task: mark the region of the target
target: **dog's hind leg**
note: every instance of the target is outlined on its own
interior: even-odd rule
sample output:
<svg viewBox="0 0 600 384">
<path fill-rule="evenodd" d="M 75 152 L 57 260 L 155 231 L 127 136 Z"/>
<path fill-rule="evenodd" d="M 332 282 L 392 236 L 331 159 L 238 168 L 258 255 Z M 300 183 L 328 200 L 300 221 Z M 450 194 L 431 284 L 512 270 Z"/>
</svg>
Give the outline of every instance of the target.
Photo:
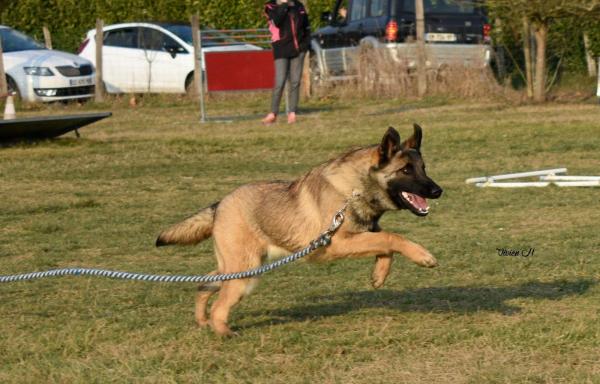
<svg viewBox="0 0 600 384">
<path fill-rule="evenodd" d="M 203 283 L 199 285 L 195 303 L 195 318 L 198 325 L 203 327 L 209 324 L 207 313 L 207 308 L 208 302 L 211 296 L 220 290 L 222 283 L 220 282 L 215 282 L 213 283 Z M 214 275 L 218 273 L 217 271 L 212 271 L 207 275 Z"/>
<path fill-rule="evenodd" d="M 215 240 L 216 255 L 218 256 L 219 273 L 231 273 L 248 270 L 260 266 L 266 252 L 266 246 L 254 236 L 249 235 L 249 232 L 239 230 L 240 226 L 238 227 L 238 231 L 228 231 L 226 236 L 216 235 Z M 229 315 L 231 310 L 245 295 L 249 294 L 258 281 L 257 277 L 242 279 L 231 280 L 223 282 L 219 292 L 218 297 L 211 306 L 209 324 L 218 335 L 229 336 L 233 334 L 227 324 Z"/>
<path fill-rule="evenodd" d="M 382 255 L 376 256 L 375 265 L 372 274 L 372 278 L 371 282 L 373 287 L 376 289 L 382 287 L 390 271 L 391 266 L 393 261 L 393 254 L 388 255 Z"/>
<path fill-rule="evenodd" d="M 239 280 L 232 280 L 224 282 L 219 293 L 219 296 L 211 308 L 210 319 L 210 324 L 215 333 L 221 336 L 231 336 L 234 334 L 227 325 L 229 314 L 231 310 L 241 299 L 245 295 L 250 291 L 257 279 L 241 279 Z"/>
</svg>

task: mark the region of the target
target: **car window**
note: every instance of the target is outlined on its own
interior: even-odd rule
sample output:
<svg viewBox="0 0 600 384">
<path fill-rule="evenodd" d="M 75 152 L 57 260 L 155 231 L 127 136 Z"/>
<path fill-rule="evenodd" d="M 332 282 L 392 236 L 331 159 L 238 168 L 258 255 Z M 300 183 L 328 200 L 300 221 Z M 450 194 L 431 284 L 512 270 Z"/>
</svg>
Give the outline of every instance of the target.
<svg viewBox="0 0 600 384">
<path fill-rule="evenodd" d="M 143 49 L 147 50 L 162 51 L 167 51 L 167 48 L 172 47 L 176 48 L 178 53 L 182 53 L 187 52 L 184 48 L 173 39 L 162 32 L 158 30 L 151 28 L 141 28 L 139 36 L 139 46 Z"/>
<path fill-rule="evenodd" d="M 245 44 L 213 29 L 203 29 L 201 34 L 202 38 L 201 43 L 203 47 L 209 47 L 227 45 L 234 45 Z M 189 45 L 193 45 L 192 32 L 191 26 L 188 25 L 172 24 L 161 25 L 161 26 L 181 39 Z"/>
<path fill-rule="evenodd" d="M 339 3 L 335 17 L 336 22 L 340 24 L 347 22 L 348 18 L 347 9 L 348 11 L 348 0 L 340 0 L 342 1 L 337 0 L 339 1 Z"/>
<path fill-rule="evenodd" d="M 465 0 L 423 0 L 424 8 L 424 13 L 438 13 L 461 14 L 473 14 L 475 11 L 475 6 L 473 1 Z M 403 0 L 403 11 L 414 13 L 415 11 L 415 2 L 412 0 Z"/>
<path fill-rule="evenodd" d="M 106 46 L 110 46 L 128 48 L 138 48 L 137 43 L 137 28 L 132 27 L 130 28 L 125 28 L 107 31 L 104 35 L 104 40 L 103 44 Z"/>
<path fill-rule="evenodd" d="M 0 28 L 0 34 L 2 41 L 3 53 L 12 52 L 28 50 L 38 50 L 45 49 L 45 47 L 31 38 L 24 34 L 15 30 L 8 28 Z"/>
<path fill-rule="evenodd" d="M 350 14 L 350 21 L 353 21 L 362 19 L 366 18 L 367 14 L 367 8 L 368 0 L 356 0 L 352 2 Z"/>
<path fill-rule="evenodd" d="M 202 47 L 215 47 L 221 45 L 232 45 L 243 44 L 243 43 L 232 38 L 223 33 L 218 32 L 217 30 L 208 28 L 202 30 Z M 190 45 L 194 44 L 192 37 L 192 29 L 189 25 L 172 24 L 168 25 L 164 25 L 162 27 Z"/>
<path fill-rule="evenodd" d="M 369 13 L 371 17 L 376 17 L 383 16 L 385 13 L 387 6 L 387 0 L 371 0 L 370 7 L 370 13 Z"/>
<path fill-rule="evenodd" d="M 190 25 L 176 24 L 169 24 L 167 25 L 162 25 L 162 27 L 175 35 L 188 44 L 193 45 L 192 33 L 192 29 Z"/>
</svg>

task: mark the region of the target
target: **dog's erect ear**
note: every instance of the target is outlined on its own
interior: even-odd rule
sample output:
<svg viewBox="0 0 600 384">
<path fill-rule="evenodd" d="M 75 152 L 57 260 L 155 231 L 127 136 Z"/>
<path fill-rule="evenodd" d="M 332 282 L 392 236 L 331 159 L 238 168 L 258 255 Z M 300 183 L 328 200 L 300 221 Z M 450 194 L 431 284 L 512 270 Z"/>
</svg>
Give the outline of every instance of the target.
<svg viewBox="0 0 600 384">
<path fill-rule="evenodd" d="M 389 127 L 385 134 L 379 147 L 378 148 L 378 153 L 379 157 L 378 162 L 380 166 L 386 163 L 401 149 L 400 145 L 401 142 L 399 133 L 392 127 Z"/>
<path fill-rule="evenodd" d="M 421 140 L 422 142 L 422 129 L 419 125 L 415 123 L 414 126 L 414 134 L 402 143 L 402 148 L 405 149 L 415 149 L 420 152 Z"/>
</svg>

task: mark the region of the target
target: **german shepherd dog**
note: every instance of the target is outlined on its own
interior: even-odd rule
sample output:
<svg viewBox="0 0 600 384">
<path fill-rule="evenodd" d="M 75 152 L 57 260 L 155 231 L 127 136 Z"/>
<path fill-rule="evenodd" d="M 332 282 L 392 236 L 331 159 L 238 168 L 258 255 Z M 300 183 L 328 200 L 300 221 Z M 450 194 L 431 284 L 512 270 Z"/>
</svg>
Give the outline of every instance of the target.
<svg viewBox="0 0 600 384">
<path fill-rule="evenodd" d="M 327 228 L 334 214 L 348 201 L 345 221 L 333 236 L 330 245 L 319 249 L 306 258 L 311 261 L 329 261 L 343 258 L 376 257 L 371 283 L 376 289 L 382 286 L 389 272 L 394 253 L 399 253 L 422 267 L 436 267 L 437 261 L 426 249 L 396 233 L 383 232 L 377 222 L 387 210 L 407 209 L 419 217 L 430 213 L 426 198 L 436 199 L 442 195 L 442 189 L 426 175 L 424 163 L 420 151 L 423 130 L 415 123 L 413 136 L 402 142 L 396 129 L 389 127 L 380 144 L 354 150 L 314 168 L 293 182 L 273 181 L 261 182 L 241 186 L 216 203 L 160 233 L 156 242 L 157 247 L 172 244 L 196 244 L 213 235 L 218 268 L 210 274 L 222 274 L 242 271 L 260 266 L 268 256 L 284 254 L 303 248 Z M 232 335 L 227 323 L 230 311 L 257 283 L 257 277 L 200 285 L 196 300 L 195 318 L 200 326 L 210 325 L 217 335 Z M 219 295 L 212 305 L 209 318 L 206 311 L 209 298 L 218 291 Z"/>
</svg>

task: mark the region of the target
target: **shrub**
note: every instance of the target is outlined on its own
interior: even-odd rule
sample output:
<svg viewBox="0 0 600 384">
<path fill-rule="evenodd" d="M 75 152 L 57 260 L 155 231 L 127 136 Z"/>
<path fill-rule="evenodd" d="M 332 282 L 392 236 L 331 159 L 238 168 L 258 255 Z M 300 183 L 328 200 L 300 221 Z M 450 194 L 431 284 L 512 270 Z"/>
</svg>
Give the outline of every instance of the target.
<svg viewBox="0 0 600 384">
<path fill-rule="evenodd" d="M 1 23 L 22 31 L 41 41 L 43 40 L 42 28 L 45 24 L 51 32 L 54 48 L 74 52 L 83 39 L 87 31 L 94 28 L 96 18 L 101 18 L 107 24 L 131 21 L 156 21 L 189 22 L 190 16 L 198 11 L 202 25 L 221 29 L 232 28 L 251 28 L 266 27 L 266 20 L 263 12 L 264 0 L 184 0 L 175 2 L 171 0 L 88 0 L 83 7 L 82 2 L 74 0 L 9 0 L 0 5 Z M 320 13 L 331 8 L 334 0 L 311 0 L 306 2 L 314 27 L 320 24 Z"/>
</svg>

